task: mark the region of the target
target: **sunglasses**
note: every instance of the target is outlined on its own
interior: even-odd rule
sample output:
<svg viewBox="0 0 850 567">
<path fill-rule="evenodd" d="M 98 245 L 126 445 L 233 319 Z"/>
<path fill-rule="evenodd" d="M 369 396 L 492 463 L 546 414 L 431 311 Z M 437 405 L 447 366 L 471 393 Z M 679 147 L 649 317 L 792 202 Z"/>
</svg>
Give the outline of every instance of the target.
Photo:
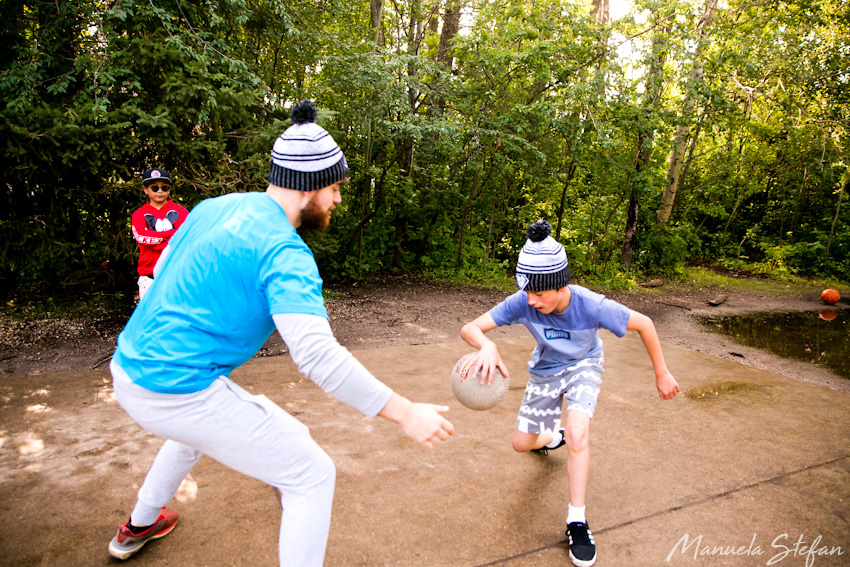
<svg viewBox="0 0 850 567">
<path fill-rule="evenodd" d="M 161 191 L 166 192 L 170 191 L 171 187 L 170 185 L 160 185 L 152 184 L 145 187 L 150 189 L 154 192 L 159 192 Z"/>
</svg>

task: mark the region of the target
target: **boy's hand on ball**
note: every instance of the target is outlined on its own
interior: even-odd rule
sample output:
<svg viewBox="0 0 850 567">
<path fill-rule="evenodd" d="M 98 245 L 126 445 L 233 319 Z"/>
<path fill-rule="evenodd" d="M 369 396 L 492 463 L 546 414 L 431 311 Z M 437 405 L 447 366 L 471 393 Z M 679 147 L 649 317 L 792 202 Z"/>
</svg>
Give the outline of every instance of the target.
<svg viewBox="0 0 850 567">
<path fill-rule="evenodd" d="M 481 347 L 477 356 L 472 362 L 470 368 L 470 375 L 474 376 L 479 370 L 481 371 L 479 377 L 481 384 L 492 384 L 497 367 L 504 377 L 509 377 L 508 371 L 507 367 L 502 360 L 497 347 L 492 341 L 486 341 Z"/>
<path fill-rule="evenodd" d="M 495 358 L 491 358 L 489 363 L 480 361 L 481 351 L 470 352 L 461 357 L 453 367 L 451 374 L 451 387 L 456 399 L 469 409 L 478 410 L 486 410 L 492 408 L 501 401 L 508 392 L 510 381 L 507 375 L 507 368 L 498 357 L 498 351 L 495 349 Z M 486 375 L 489 368 L 492 374 L 488 383 Z M 500 368 L 505 368 L 504 374 Z"/>
</svg>

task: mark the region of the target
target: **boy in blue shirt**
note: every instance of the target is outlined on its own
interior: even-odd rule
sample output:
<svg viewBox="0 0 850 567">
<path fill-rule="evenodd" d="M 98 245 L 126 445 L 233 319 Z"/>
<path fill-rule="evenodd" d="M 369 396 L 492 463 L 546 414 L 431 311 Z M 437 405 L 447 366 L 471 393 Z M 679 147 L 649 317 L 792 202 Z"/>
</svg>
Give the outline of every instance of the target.
<svg viewBox="0 0 850 567">
<path fill-rule="evenodd" d="M 519 452 L 533 451 L 544 454 L 563 445 L 568 447 L 569 508 L 566 520 L 571 559 L 577 567 L 590 567 L 596 561 L 596 548 L 585 516 L 585 500 L 589 468 L 589 425 L 594 413 L 603 370 L 602 343 L 598 335 L 598 328 L 605 328 L 621 338 L 628 329 L 638 331 L 654 366 L 658 394 L 664 400 L 672 399 L 680 390 L 677 382 L 667 369 L 654 325 L 648 317 L 580 286 L 569 285 L 569 265 L 564 248 L 550 236 L 551 226 L 547 221 L 537 221 L 527 228 L 528 239 L 520 253 L 516 273 L 519 291 L 461 329 L 461 338 L 480 351 L 469 369 L 472 376 L 481 369 L 482 382 L 491 383 L 496 367 L 507 377 L 508 371 L 494 343 L 485 337 L 485 333 L 499 326 L 518 323 L 525 325 L 538 342 L 528 366 L 530 377 L 519 413 L 512 447 Z M 563 428 L 561 424 L 562 397 L 567 400 L 567 415 Z"/>
</svg>

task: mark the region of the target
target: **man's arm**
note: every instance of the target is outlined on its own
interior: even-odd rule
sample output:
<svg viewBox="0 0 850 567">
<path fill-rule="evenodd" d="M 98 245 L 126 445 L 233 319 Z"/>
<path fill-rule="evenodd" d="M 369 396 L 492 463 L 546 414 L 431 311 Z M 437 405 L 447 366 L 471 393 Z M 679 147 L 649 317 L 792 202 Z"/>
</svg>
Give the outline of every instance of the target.
<svg viewBox="0 0 850 567">
<path fill-rule="evenodd" d="M 479 353 L 472 361 L 470 365 L 470 372 L 473 376 L 481 369 L 481 383 L 492 384 L 497 366 L 505 377 L 509 377 L 508 370 L 502 359 L 495 343 L 487 338 L 484 334 L 498 327 L 489 312 L 487 312 L 471 322 L 463 326 L 461 330 L 461 336 L 470 346 L 479 349 Z"/>
<path fill-rule="evenodd" d="M 629 310 L 630 316 L 626 328 L 638 332 L 652 362 L 656 377 L 656 386 L 660 397 L 664 400 L 672 399 L 680 390 L 678 383 L 668 370 L 654 324 L 650 318 L 636 311 Z"/>
<path fill-rule="evenodd" d="M 293 360 L 301 371 L 326 392 L 370 417 L 379 415 L 399 424 L 407 435 L 429 448 L 437 446 L 453 433 L 453 425 L 441 416 L 450 408 L 430 404 L 414 403 L 393 391 L 375 377 L 346 349 L 337 342 L 326 319 L 317 315 L 287 313 L 272 315 L 277 329 L 290 351 Z"/>
</svg>

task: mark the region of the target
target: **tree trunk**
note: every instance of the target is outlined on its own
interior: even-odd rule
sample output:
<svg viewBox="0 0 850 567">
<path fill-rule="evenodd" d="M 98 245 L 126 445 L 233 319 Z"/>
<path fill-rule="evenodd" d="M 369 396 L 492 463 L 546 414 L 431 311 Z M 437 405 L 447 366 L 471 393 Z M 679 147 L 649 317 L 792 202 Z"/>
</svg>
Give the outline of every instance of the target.
<svg viewBox="0 0 850 567">
<path fill-rule="evenodd" d="M 724 235 L 729 233 L 737 217 L 738 211 L 746 195 L 746 188 L 742 187 L 736 198 L 735 205 L 734 203 L 733 209 L 726 223 L 722 232 Z"/>
<path fill-rule="evenodd" d="M 371 23 L 374 30 L 374 42 L 376 45 L 382 45 L 384 41 L 382 30 L 382 17 L 384 6 L 384 0 L 370 0 Z"/>
<path fill-rule="evenodd" d="M 667 176 L 667 183 L 663 191 L 656 218 L 658 223 L 662 225 L 668 225 L 670 220 L 683 169 L 683 159 L 690 130 L 689 124 L 679 124 L 676 128 L 669 160 L 669 164 Z M 685 104 L 686 113 L 692 112 L 694 99 L 688 99 Z"/>
<path fill-rule="evenodd" d="M 566 149 L 565 160 L 569 159 L 569 165 L 567 169 L 567 178 L 562 190 L 558 213 L 555 238 L 560 241 L 561 229 L 566 197 L 571 182 L 584 153 L 581 148 L 592 145 L 591 136 L 594 129 L 593 114 L 599 106 L 599 101 L 605 98 L 605 84 L 603 70 L 603 61 L 601 57 L 596 64 L 596 71 L 594 77 L 595 88 L 591 89 L 586 103 L 587 112 L 582 120 L 581 133 L 581 140 L 577 145 L 565 140 Z M 610 0 L 593 0 L 591 8 L 591 15 L 603 28 L 610 22 Z M 607 48 L 607 33 L 600 34 L 598 49 L 604 52 Z"/>
<path fill-rule="evenodd" d="M 562 225 L 562 220 L 565 207 L 565 203 L 567 191 L 577 167 L 576 162 L 571 162 L 568 170 L 568 174 L 562 190 L 557 217 L 557 226 L 555 235 L 555 239 L 560 242 L 560 237 Z"/>
<path fill-rule="evenodd" d="M 398 271 L 402 269 L 402 253 L 404 246 L 404 239 L 408 224 L 408 219 L 402 215 L 398 215 L 396 221 L 396 225 L 395 246 L 393 258 L 393 268 Z"/>
<path fill-rule="evenodd" d="M 437 53 L 437 62 L 441 63 L 446 69 L 450 70 L 453 65 L 453 55 L 451 51 L 452 44 L 459 30 L 459 26 L 461 13 L 461 4 L 460 0 L 448 0 L 446 7 Z"/>
<path fill-rule="evenodd" d="M 744 200 L 748 195 L 746 182 L 741 181 L 741 175 L 743 159 L 743 149 L 746 139 L 743 135 L 739 142 L 739 147 L 737 153 L 736 169 L 734 177 L 734 187 L 740 187 L 740 191 L 737 195 L 735 204 L 728 220 L 723 230 L 724 235 L 728 234 L 736 219 L 738 211 Z"/>
<path fill-rule="evenodd" d="M 493 227 L 495 216 L 496 206 L 495 199 L 491 204 L 491 213 L 488 225 L 488 231 L 486 243 L 484 251 L 483 264 L 483 269 L 486 270 L 489 258 L 492 239 Z"/>
<path fill-rule="evenodd" d="M 702 122 L 705 116 L 705 113 L 703 113 L 696 125 L 696 127 L 692 137 L 688 151 L 687 158 L 684 163 L 675 192 L 676 198 L 680 197 L 684 184 L 684 180 L 686 179 L 688 170 L 693 159 L 695 149 L 701 129 Z M 675 198 L 673 204 L 675 207 Z"/>
<path fill-rule="evenodd" d="M 475 169 L 473 176 L 473 181 L 462 214 L 461 223 L 459 233 L 459 241 L 456 265 L 460 269 L 463 265 L 463 253 L 466 227 L 468 214 L 472 204 L 476 196 L 478 190 L 480 179 L 480 173 L 478 169 Z"/>
<path fill-rule="evenodd" d="M 683 106 L 682 123 L 677 126 L 674 137 L 673 147 L 670 154 L 667 183 L 663 192 L 659 208 L 657 212 L 657 221 L 663 225 L 668 225 L 677 193 L 682 184 L 681 180 L 683 176 L 683 160 L 690 131 L 690 124 L 696 103 L 695 89 L 704 79 L 702 64 L 702 50 L 707 32 L 717 6 L 718 0 L 708 0 L 704 13 L 697 24 L 698 34 L 697 43 L 694 54 L 694 64 L 691 71 L 690 86 Z"/>
<path fill-rule="evenodd" d="M 421 0 L 415 0 L 411 3 L 410 12 L 410 17 L 408 25 L 407 48 L 407 55 L 411 56 L 407 66 L 408 77 L 414 79 L 419 72 L 415 62 L 415 56 L 419 54 L 422 40 L 422 24 L 420 20 L 421 10 Z M 410 136 L 405 136 L 401 143 L 401 151 L 402 157 L 401 162 L 402 174 L 406 176 L 412 175 L 413 158 L 415 146 L 414 139 Z M 418 81 L 411 80 L 407 90 L 409 106 L 412 114 L 416 114 L 420 91 L 414 86 Z"/>
<path fill-rule="evenodd" d="M 633 259 L 634 248 L 633 244 L 633 240 L 637 230 L 637 225 L 640 203 L 640 196 L 633 193 L 627 205 L 627 219 L 624 234 L 624 240 L 621 255 L 621 264 L 626 270 L 630 269 Z"/>
<path fill-rule="evenodd" d="M 373 201 L 371 209 L 362 219 L 354 229 L 345 247 L 345 255 L 348 256 L 351 252 L 361 230 L 380 210 L 384 200 L 384 189 L 385 179 L 392 166 L 397 162 L 397 158 L 385 165 L 380 176 L 375 183 Z"/>
<path fill-rule="evenodd" d="M 591 14 L 601 25 L 607 25 L 610 19 L 610 4 L 609 0 L 592 0 Z"/>
<path fill-rule="evenodd" d="M 643 183 L 641 173 L 648 163 L 651 157 L 654 134 L 653 130 L 644 130 L 639 134 L 638 143 L 639 149 L 633 165 L 634 171 L 632 175 L 632 188 L 627 208 L 627 218 L 624 233 L 624 237 L 621 255 L 621 265 L 627 270 L 631 268 L 634 250 L 634 237 L 636 233 L 641 199 L 641 187 Z"/>
<path fill-rule="evenodd" d="M 367 117 L 367 143 L 366 145 L 364 175 L 361 185 L 360 200 L 359 239 L 358 246 L 358 266 L 362 265 L 362 255 L 365 232 L 366 216 L 367 207 L 366 205 L 371 192 L 372 179 L 371 174 L 372 149 L 373 144 L 371 124 L 371 119 Z"/>
<path fill-rule="evenodd" d="M 659 23 L 653 39 L 651 59 L 646 82 L 646 95 L 643 105 L 644 122 L 638 134 L 638 147 L 629 183 L 631 187 L 627 209 L 627 216 L 621 253 L 621 264 L 626 271 L 631 268 L 634 250 L 634 237 L 637 231 L 637 225 L 643 186 L 644 182 L 641 174 L 651 158 L 654 135 L 654 130 L 652 126 L 652 116 L 656 109 L 663 93 L 664 79 L 663 70 L 667 54 L 667 41 L 672 25 L 669 18 L 665 18 L 663 23 Z"/>
<path fill-rule="evenodd" d="M 448 83 L 452 71 L 454 58 L 452 50 L 452 46 L 459 30 L 460 17 L 463 4 L 463 0 L 447 0 L 436 57 L 436 61 L 447 73 L 444 85 Z M 445 114 L 446 105 L 445 98 L 445 92 L 442 85 L 438 85 L 432 92 L 432 107 L 430 111 L 433 115 L 440 117 Z M 435 142 L 440 135 L 436 130 L 433 135 Z"/>
<path fill-rule="evenodd" d="M 828 266 L 829 257 L 831 244 L 833 239 L 836 224 L 839 217 L 841 204 L 845 189 L 849 186 L 846 182 L 839 191 L 838 197 L 838 201 L 835 214 L 832 223 L 829 237 L 825 253 L 824 270 L 826 270 Z"/>
<path fill-rule="evenodd" d="M 806 185 L 803 182 L 800 186 L 796 199 L 795 206 L 789 228 L 790 236 L 789 241 L 792 245 L 795 241 L 795 238 L 797 234 L 797 230 L 800 225 L 800 219 L 803 211 L 806 205 L 807 197 Z"/>
</svg>

